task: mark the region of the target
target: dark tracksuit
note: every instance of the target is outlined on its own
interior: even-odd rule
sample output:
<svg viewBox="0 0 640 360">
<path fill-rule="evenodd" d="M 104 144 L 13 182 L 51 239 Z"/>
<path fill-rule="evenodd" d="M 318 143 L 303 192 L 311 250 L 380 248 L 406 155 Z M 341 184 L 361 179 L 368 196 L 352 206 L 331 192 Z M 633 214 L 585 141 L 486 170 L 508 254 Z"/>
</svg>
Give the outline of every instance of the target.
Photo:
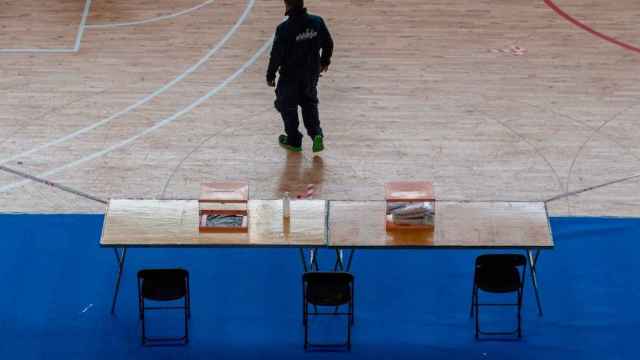
<svg viewBox="0 0 640 360">
<path fill-rule="evenodd" d="M 268 81 L 274 81 L 278 70 L 280 74 L 276 90 L 275 108 L 280 112 L 283 119 L 288 145 L 300 147 L 303 136 L 298 130 L 299 121 L 297 107 L 301 106 L 304 125 L 309 136 L 323 135 L 319 120 L 318 107 L 317 85 L 321 66 L 329 66 L 333 50 L 333 42 L 330 34 L 322 18 L 314 15 L 308 14 L 306 8 L 290 10 L 287 14 L 289 18 L 277 27 L 266 77 Z"/>
</svg>

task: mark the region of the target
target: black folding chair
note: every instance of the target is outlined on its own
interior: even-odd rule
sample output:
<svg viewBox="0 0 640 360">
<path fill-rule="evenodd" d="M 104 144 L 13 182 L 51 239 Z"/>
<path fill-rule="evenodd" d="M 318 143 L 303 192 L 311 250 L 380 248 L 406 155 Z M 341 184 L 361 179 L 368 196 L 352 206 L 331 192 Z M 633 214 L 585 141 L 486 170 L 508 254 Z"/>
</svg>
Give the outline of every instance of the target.
<svg viewBox="0 0 640 360">
<path fill-rule="evenodd" d="M 351 348 L 351 328 L 354 323 L 354 277 L 351 273 L 341 272 L 307 272 L 303 274 L 303 314 L 304 336 L 304 347 L 306 351 L 310 346 L 317 347 L 338 347 L 345 346 L 349 351 Z M 308 321 L 310 315 L 347 316 L 347 342 L 339 344 L 311 344 L 309 341 L 309 326 Z M 331 307 L 334 311 L 320 311 L 317 307 Z M 348 308 L 346 312 L 339 312 L 340 307 L 346 304 Z M 309 305 L 313 305 L 313 311 L 309 313 Z"/>
<path fill-rule="evenodd" d="M 142 324 L 142 345 L 176 345 L 188 343 L 188 321 L 190 317 L 189 273 L 185 270 L 181 269 L 150 269 L 138 271 L 138 288 L 139 314 Z M 147 337 L 145 323 L 145 311 L 150 310 L 165 310 L 167 309 L 184 309 L 184 336 L 175 338 L 159 337 Z M 149 300 L 161 302 L 176 301 L 184 298 L 184 305 L 180 306 L 146 306 L 145 300 Z"/>
<path fill-rule="evenodd" d="M 482 255 L 476 258 L 475 266 L 474 283 L 472 294 L 471 316 L 475 316 L 475 336 L 477 340 L 480 335 L 517 335 L 519 339 L 522 337 L 521 322 L 521 311 L 523 299 L 523 292 L 527 262 L 525 256 L 517 254 L 491 254 L 489 255 Z M 514 331 L 508 332 L 484 332 L 480 330 L 479 315 L 479 306 L 517 306 L 517 327 Z M 514 292 L 517 298 L 515 303 L 479 303 L 478 295 L 479 289 L 489 293 L 509 293 Z"/>
</svg>

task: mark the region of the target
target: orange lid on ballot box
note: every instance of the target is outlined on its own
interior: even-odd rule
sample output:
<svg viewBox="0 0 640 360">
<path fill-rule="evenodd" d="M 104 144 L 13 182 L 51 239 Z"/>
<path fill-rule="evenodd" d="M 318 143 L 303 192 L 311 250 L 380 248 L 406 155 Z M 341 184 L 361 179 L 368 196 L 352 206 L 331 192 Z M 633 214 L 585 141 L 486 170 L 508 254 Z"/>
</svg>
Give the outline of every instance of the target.
<svg viewBox="0 0 640 360">
<path fill-rule="evenodd" d="M 249 185 L 244 182 L 211 182 L 202 184 L 199 202 L 232 202 L 242 203 L 248 201 L 249 191 Z"/>
<path fill-rule="evenodd" d="M 389 182 L 385 184 L 385 199 L 390 202 L 399 201 L 434 201 L 435 199 L 432 183 L 427 181 L 399 181 L 395 182 Z"/>
</svg>

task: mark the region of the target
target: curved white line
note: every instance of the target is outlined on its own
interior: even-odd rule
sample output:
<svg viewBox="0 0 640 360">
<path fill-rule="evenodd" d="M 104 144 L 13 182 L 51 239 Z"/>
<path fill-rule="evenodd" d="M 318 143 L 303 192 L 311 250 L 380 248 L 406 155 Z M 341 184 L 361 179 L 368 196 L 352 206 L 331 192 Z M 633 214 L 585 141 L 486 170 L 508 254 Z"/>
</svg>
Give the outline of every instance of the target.
<svg viewBox="0 0 640 360">
<path fill-rule="evenodd" d="M 92 28 L 108 28 L 128 26 L 145 24 L 158 21 L 165 20 L 177 17 L 191 12 L 197 10 L 214 2 L 216 0 L 208 0 L 200 4 L 173 14 L 165 15 L 153 18 L 143 20 L 128 22 L 115 23 L 97 24 L 94 25 L 90 24 L 85 27 Z"/>
<path fill-rule="evenodd" d="M 251 58 L 230 76 L 217 86 L 185 108 L 158 122 L 151 127 L 146 129 L 131 137 L 102 150 L 91 154 L 59 167 L 36 175 L 36 177 L 42 178 L 50 176 L 70 168 L 74 167 L 102 156 L 131 143 L 140 138 L 166 125 L 171 123 L 183 115 L 189 112 L 216 94 L 239 76 L 258 59 L 263 52 L 268 49 L 274 39 L 273 35 Z M 0 192 L 5 192 L 31 182 L 33 180 L 26 179 L 0 187 Z"/>
<path fill-rule="evenodd" d="M 126 108 L 110 116 L 91 125 L 78 130 L 65 136 L 41 145 L 29 150 L 4 159 L 0 159 L 0 165 L 34 153 L 54 145 L 62 143 L 103 125 L 143 105 L 164 92 L 168 90 L 176 84 L 195 71 L 217 52 L 221 48 L 223 47 L 248 16 L 255 3 L 256 0 L 247 0 L 247 5 L 242 15 L 219 43 L 208 52 L 195 64 L 190 67 L 184 72 L 165 85 Z"/>
</svg>

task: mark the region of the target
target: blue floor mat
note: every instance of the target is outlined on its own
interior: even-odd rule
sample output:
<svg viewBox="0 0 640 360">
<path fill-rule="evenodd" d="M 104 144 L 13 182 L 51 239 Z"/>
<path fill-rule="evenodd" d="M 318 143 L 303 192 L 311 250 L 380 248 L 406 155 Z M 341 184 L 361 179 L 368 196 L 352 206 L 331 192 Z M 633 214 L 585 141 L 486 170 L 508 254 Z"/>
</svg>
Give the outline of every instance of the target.
<svg viewBox="0 0 640 360">
<path fill-rule="evenodd" d="M 554 250 L 543 252 L 538 265 L 545 316 L 538 318 L 530 281 L 525 292 L 524 337 L 521 341 L 476 341 L 473 336 L 473 323 L 468 316 L 474 257 L 481 252 L 461 250 L 360 250 L 355 257 L 353 271 L 356 277 L 356 325 L 353 329 L 353 350 L 349 353 L 305 353 L 302 348 L 301 301 L 301 266 L 297 249 L 133 249 L 129 250 L 116 318 L 109 311 L 116 269 L 114 251 L 98 247 L 102 215 L 1 215 L 0 270 L 3 288 L 0 298 L 0 359 L 253 359 L 257 358 L 334 359 L 637 359 L 636 337 L 640 326 L 640 267 L 637 260 L 640 249 L 640 219 L 556 218 L 551 220 L 556 246 Z M 145 348 L 140 346 L 136 299 L 136 273 L 140 268 L 183 267 L 191 272 L 192 300 L 191 342 L 187 347 Z M 313 323 L 312 335 L 316 341 L 331 341 L 344 331 L 344 321 L 336 319 L 324 319 Z M 483 327 L 513 326 L 514 313 L 506 309 L 483 312 Z M 157 315 L 150 325 L 155 333 L 175 333 L 175 314 Z M 335 259 L 329 250 L 320 253 L 321 266 L 329 267 Z"/>
</svg>

